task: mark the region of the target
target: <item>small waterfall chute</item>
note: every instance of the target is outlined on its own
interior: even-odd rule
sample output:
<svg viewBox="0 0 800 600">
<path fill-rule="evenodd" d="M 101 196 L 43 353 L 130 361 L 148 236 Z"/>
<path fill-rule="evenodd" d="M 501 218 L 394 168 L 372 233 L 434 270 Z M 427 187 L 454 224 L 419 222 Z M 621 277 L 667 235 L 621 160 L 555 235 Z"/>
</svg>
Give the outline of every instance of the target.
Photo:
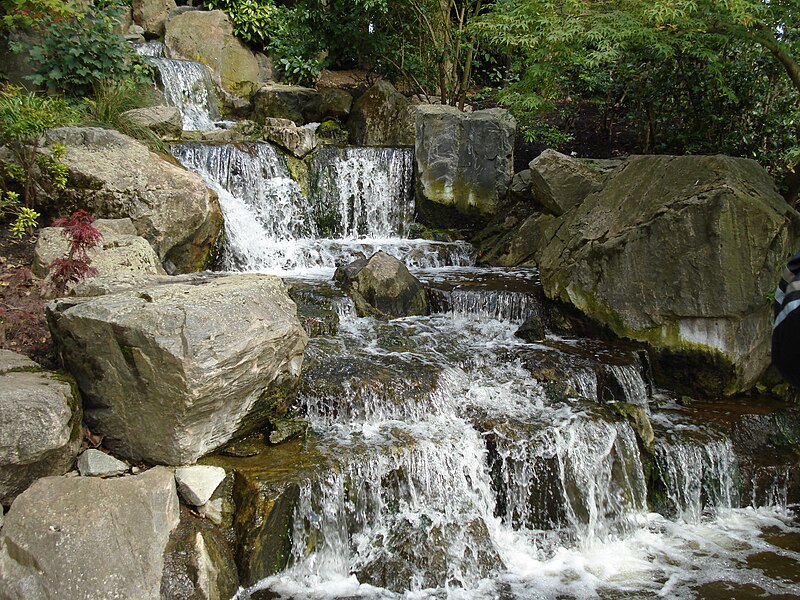
<svg viewBox="0 0 800 600">
<path fill-rule="evenodd" d="M 136 52 L 148 60 L 158 72 L 158 77 L 167 103 L 177 108 L 181 114 L 184 130 L 215 130 L 215 123 L 220 120 L 219 101 L 210 69 L 204 64 L 193 61 L 168 58 L 166 46 L 161 42 L 149 42 L 134 45 Z"/>
</svg>

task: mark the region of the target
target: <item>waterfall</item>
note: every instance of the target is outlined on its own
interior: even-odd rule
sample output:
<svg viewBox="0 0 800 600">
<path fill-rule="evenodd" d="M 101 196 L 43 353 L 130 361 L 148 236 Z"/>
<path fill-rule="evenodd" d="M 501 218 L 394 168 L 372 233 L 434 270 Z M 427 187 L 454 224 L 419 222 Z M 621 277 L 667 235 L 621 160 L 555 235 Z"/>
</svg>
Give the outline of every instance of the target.
<svg viewBox="0 0 800 600">
<path fill-rule="evenodd" d="M 638 519 L 646 510 L 646 488 L 635 435 L 627 424 L 610 422 L 596 417 L 578 416 L 558 425 L 544 428 L 529 440 L 526 436 L 515 438 L 499 435 L 495 438 L 496 454 L 494 469 L 498 490 L 501 517 L 512 527 L 530 530 L 543 555 L 551 554 L 557 547 L 577 544 L 584 547 L 629 533 L 638 527 Z M 558 532 L 555 536 L 546 532 Z"/>
<path fill-rule="evenodd" d="M 155 41 L 151 41 L 149 42 L 134 44 L 134 48 L 137 54 L 144 57 L 162 58 L 166 57 L 166 47 L 164 43 Z"/>
<path fill-rule="evenodd" d="M 449 312 L 461 316 L 471 316 L 481 319 L 490 319 L 511 321 L 519 323 L 528 318 L 539 314 L 539 301 L 529 293 L 503 290 L 493 291 L 465 289 L 456 289 L 448 292 L 439 292 L 439 298 L 440 310 Z"/>
<path fill-rule="evenodd" d="M 167 103 L 180 111 L 183 122 L 183 130 L 208 130 L 215 129 L 215 122 L 220 120 L 219 103 L 210 68 L 198 62 L 166 58 L 166 46 L 160 42 L 149 42 L 142 44 L 135 44 L 134 48 L 138 54 L 147 58 L 148 62 L 154 66 L 159 74 L 159 78 Z"/>
<path fill-rule="evenodd" d="M 646 383 L 642 377 L 640 364 L 619 365 L 608 365 L 607 368 L 618 384 L 624 397 L 624 401 L 642 407 L 649 412 L 649 407 L 648 403 L 649 395 Z"/>
<path fill-rule="evenodd" d="M 690 432 L 686 436 L 674 431 L 657 443 L 655 463 L 658 475 L 664 486 L 659 489 L 665 497 L 655 502 L 663 504 L 662 510 L 686 522 L 697 524 L 705 513 L 739 506 L 739 477 L 738 462 L 729 439 L 721 434 Z"/>
<path fill-rule="evenodd" d="M 410 268 L 435 268 L 444 266 L 472 264 L 471 247 L 468 243 L 433 242 L 403 238 L 413 215 L 411 155 L 409 149 L 371 148 L 323 149 L 320 153 L 333 158 L 328 166 L 312 165 L 310 177 L 314 190 L 308 199 L 293 180 L 285 160 L 267 142 L 235 145 L 179 144 L 172 147 L 173 154 L 184 166 L 199 173 L 219 197 L 225 219 L 226 241 L 224 268 L 231 270 L 287 273 L 325 270 L 329 273 L 335 266 L 382 251 L 404 260 Z"/>
<path fill-rule="evenodd" d="M 598 397 L 598 387 L 597 374 L 593 369 L 587 368 L 576 368 L 566 379 L 567 384 L 572 386 L 577 395 L 584 398 L 597 401 Z"/>
<path fill-rule="evenodd" d="M 492 522 L 493 496 L 485 474 L 485 455 L 482 441 L 475 432 L 467 435 L 459 427 L 450 433 L 444 424 L 436 440 L 416 439 L 409 448 L 352 462 L 342 470 L 303 487 L 294 514 L 291 577 L 310 585 L 356 573 L 360 581 L 399 592 L 445 586 L 470 587 L 503 565 L 491 540 L 492 533 L 487 524 Z"/>
<path fill-rule="evenodd" d="M 158 69 L 165 97 L 169 105 L 174 106 L 180 111 L 183 119 L 183 129 L 188 130 L 209 130 L 215 128 L 214 122 L 220 119 L 218 100 L 214 87 L 210 70 L 203 64 L 192 61 L 161 58 L 149 58 L 150 62 Z"/>
<path fill-rule="evenodd" d="M 310 166 L 310 180 L 315 191 L 309 201 L 317 206 L 319 221 L 326 224 L 326 236 L 349 239 L 360 238 L 383 238 L 406 237 L 408 227 L 413 218 L 414 207 L 412 194 L 413 176 L 413 150 L 404 148 L 378 148 L 348 147 L 343 149 L 327 146 L 318 151 Z"/>
</svg>

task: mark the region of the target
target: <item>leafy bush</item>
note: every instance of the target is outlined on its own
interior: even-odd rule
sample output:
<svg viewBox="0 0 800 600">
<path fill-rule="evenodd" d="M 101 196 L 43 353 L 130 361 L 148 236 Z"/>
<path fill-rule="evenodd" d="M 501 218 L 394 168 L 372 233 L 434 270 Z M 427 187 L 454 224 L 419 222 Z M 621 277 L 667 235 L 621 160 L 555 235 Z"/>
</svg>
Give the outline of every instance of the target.
<svg viewBox="0 0 800 600">
<path fill-rule="evenodd" d="M 82 124 L 106 128 L 115 129 L 140 141 L 146 145 L 152 150 L 160 152 L 167 152 L 166 144 L 150 129 L 121 118 L 122 113 L 133 109 L 151 106 L 157 103 L 155 88 L 150 83 L 144 84 L 137 80 L 128 79 L 126 80 L 106 80 L 96 83 L 94 87 L 93 96 L 84 100 L 84 106 L 85 114 L 82 120 Z"/>
<path fill-rule="evenodd" d="M 307 84 L 313 82 L 318 76 L 324 64 L 318 57 L 324 47 L 318 34 L 311 27 L 311 12 L 301 1 L 292 8 L 285 6 L 277 6 L 273 0 L 205 0 L 204 5 L 209 8 L 223 10 L 230 17 L 235 34 L 257 51 L 265 51 L 273 57 L 276 67 L 289 83 Z"/>
<path fill-rule="evenodd" d="M 35 226 L 40 214 L 34 210 L 37 192 L 42 189 L 63 189 L 68 181 L 66 167 L 61 161 L 66 151 L 64 145 L 54 144 L 49 155 L 41 152 L 40 138 L 48 129 L 73 122 L 76 112 L 62 99 L 27 92 L 18 87 L 9 86 L 0 90 L 0 142 L 8 148 L 9 156 L 2 164 L 0 171 L 0 219 L 12 217 L 11 231 L 15 237 L 21 237 Z"/>
<path fill-rule="evenodd" d="M 30 78 L 33 83 L 64 94 L 77 97 L 89 95 L 96 84 L 101 81 L 137 78 L 146 79 L 150 69 L 115 30 L 120 14 L 120 6 L 116 1 L 98 6 L 90 4 L 85 11 L 76 10 L 65 13 L 44 13 L 32 26 L 35 35 L 29 41 L 12 43 L 12 51 L 25 55 L 36 71 Z"/>
</svg>

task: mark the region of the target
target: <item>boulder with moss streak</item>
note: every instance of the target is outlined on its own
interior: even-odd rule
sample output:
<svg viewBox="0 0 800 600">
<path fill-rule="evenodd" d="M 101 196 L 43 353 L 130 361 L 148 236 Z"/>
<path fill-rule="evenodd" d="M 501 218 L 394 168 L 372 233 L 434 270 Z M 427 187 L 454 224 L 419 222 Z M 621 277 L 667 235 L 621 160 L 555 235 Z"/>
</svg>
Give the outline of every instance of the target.
<svg viewBox="0 0 800 600">
<path fill-rule="evenodd" d="M 230 93 L 247 98 L 257 89 L 266 76 L 262 71 L 257 56 L 242 43 L 233 33 L 233 27 L 228 16 L 222 10 L 202 11 L 193 10 L 180 13 L 168 20 L 164 39 L 171 56 L 175 58 L 183 58 L 203 63 L 211 69 L 223 89 Z"/>
<path fill-rule="evenodd" d="M 768 295 L 774 288 L 786 258 L 797 249 L 800 215 L 782 200 L 768 174 L 754 161 L 723 156 L 634 156 L 596 193 L 589 196 L 578 206 L 564 214 L 557 227 L 550 228 L 550 239 L 540 245 L 539 263 L 546 295 L 569 303 L 621 336 L 647 342 L 665 356 L 669 369 L 680 378 L 671 385 L 706 395 L 731 394 L 752 387 L 769 365 L 771 324 Z"/>
<path fill-rule="evenodd" d="M 516 124 L 510 113 L 503 109 L 493 109 L 464 113 L 454 107 L 435 105 L 416 106 L 416 185 L 417 209 L 422 223 L 436 227 L 467 227 L 485 224 L 497 211 L 509 188 L 513 172 L 513 153 Z"/>
</svg>

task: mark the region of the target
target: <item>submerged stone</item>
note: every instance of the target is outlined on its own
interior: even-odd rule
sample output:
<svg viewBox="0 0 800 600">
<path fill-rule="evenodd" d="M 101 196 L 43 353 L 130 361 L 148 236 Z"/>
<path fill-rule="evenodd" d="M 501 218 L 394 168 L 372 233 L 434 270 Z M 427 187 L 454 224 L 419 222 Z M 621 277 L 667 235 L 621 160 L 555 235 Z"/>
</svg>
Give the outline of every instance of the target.
<svg viewBox="0 0 800 600">
<path fill-rule="evenodd" d="M 430 312 L 427 295 L 424 287 L 408 270 L 401 261 L 383 252 L 378 252 L 367 259 L 360 259 L 337 269 L 333 279 L 340 282 L 355 303 L 359 316 L 375 316 L 381 318 L 391 318 L 420 315 L 424 315 Z"/>
<path fill-rule="evenodd" d="M 203 519 L 199 519 L 184 508 L 181 512 L 180 522 L 177 528 L 173 531 L 165 551 L 164 575 L 162 579 L 160 594 L 161 600 L 227 600 L 235 595 L 239 585 L 233 549 L 222 531 Z"/>
</svg>

